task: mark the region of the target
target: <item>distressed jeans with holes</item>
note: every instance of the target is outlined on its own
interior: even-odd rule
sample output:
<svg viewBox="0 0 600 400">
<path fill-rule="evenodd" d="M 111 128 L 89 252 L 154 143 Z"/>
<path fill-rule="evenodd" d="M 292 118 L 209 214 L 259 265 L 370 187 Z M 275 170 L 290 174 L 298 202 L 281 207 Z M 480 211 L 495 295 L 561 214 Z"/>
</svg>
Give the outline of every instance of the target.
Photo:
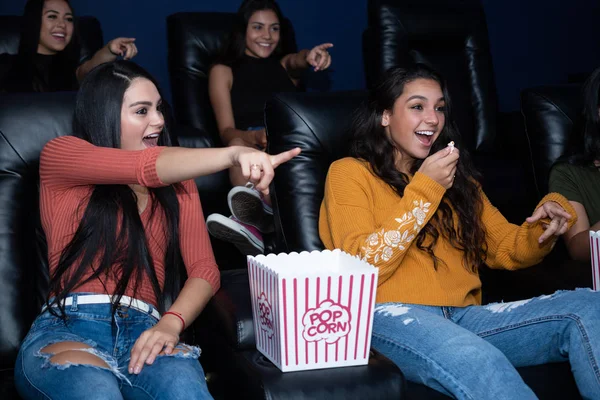
<svg viewBox="0 0 600 400">
<path fill-rule="evenodd" d="M 409 380 L 425 385 L 458 399 L 482 400 L 487 399 L 536 399 L 535 395 L 523 381 L 515 368 L 556 362 L 569 362 L 582 397 L 586 399 L 600 399 L 600 293 L 585 288 L 574 291 L 562 291 L 554 294 L 516 302 L 464 307 L 441 307 L 394 303 L 376 304 L 374 316 L 372 346 L 397 364 Z"/>
<path fill-rule="evenodd" d="M 15 384 L 23 399 L 53 399 L 70 400 L 74 399 L 99 400 L 127 399 L 138 400 L 163 399 L 167 400 L 188 399 L 212 399 L 207 388 L 203 371 L 198 359 L 201 352 L 198 348 L 179 343 L 173 355 L 159 355 L 152 365 L 145 365 L 139 375 L 129 374 L 128 369 L 131 350 L 140 334 L 155 325 L 157 320 L 148 313 L 120 306 L 111 325 L 111 308 L 110 304 L 78 305 L 74 299 L 73 306 L 66 306 L 67 323 L 46 311 L 37 317 L 21 346 L 15 366 Z M 83 351 L 95 355 L 105 362 L 108 367 L 101 367 L 75 363 L 57 364 L 51 360 L 53 355 L 41 351 L 47 346 L 65 341 L 83 343 L 92 347 Z"/>
</svg>

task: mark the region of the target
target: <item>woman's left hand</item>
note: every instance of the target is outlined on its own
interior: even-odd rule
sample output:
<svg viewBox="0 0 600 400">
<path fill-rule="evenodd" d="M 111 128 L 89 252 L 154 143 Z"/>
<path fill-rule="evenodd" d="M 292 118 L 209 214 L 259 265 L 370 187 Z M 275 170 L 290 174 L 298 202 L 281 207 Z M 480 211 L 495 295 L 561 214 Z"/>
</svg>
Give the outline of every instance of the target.
<svg viewBox="0 0 600 400">
<path fill-rule="evenodd" d="M 114 55 L 118 55 L 122 56 L 126 60 L 131 59 L 137 55 L 138 51 L 136 46 L 134 42 L 136 38 L 128 38 L 121 37 L 111 40 L 107 45 L 109 51 Z"/>
<path fill-rule="evenodd" d="M 306 57 L 306 62 L 314 68 L 314 71 L 318 71 L 327 69 L 331 63 L 331 56 L 327 50 L 329 48 L 333 47 L 333 43 L 325 43 L 320 45 L 319 45 L 310 50 Z"/>
<path fill-rule="evenodd" d="M 139 374 L 145 364 L 149 365 L 153 363 L 157 355 L 164 349 L 165 354 L 171 354 L 174 348 L 179 343 L 179 336 L 181 328 L 179 321 L 175 320 L 171 321 L 161 319 L 155 326 L 143 332 L 137 340 L 131 351 L 131 357 L 128 369 L 130 374 Z"/>
<path fill-rule="evenodd" d="M 547 201 L 540 206 L 532 215 L 525 220 L 531 224 L 541 219 L 550 218 L 552 222 L 543 225 L 545 232 L 539 237 L 539 243 L 543 243 L 547 239 L 552 236 L 559 236 L 565 233 L 568 229 L 568 223 L 572 217 L 572 216 L 563 209 L 557 202 L 551 201 Z"/>
</svg>

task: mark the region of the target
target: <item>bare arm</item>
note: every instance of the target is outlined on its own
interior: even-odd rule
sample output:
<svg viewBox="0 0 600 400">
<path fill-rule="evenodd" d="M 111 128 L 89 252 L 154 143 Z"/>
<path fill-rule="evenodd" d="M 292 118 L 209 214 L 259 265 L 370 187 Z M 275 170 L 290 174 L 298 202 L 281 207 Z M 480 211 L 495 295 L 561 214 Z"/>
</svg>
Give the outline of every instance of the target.
<svg viewBox="0 0 600 400">
<path fill-rule="evenodd" d="M 239 147 L 214 148 L 194 148 L 172 147 L 165 147 L 158 156 L 156 163 L 156 168 L 157 174 L 161 182 L 165 184 L 170 184 L 183 181 L 201 176 L 208 175 L 234 166 L 234 161 L 236 156 L 239 151 Z"/>
<path fill-rule="evenodd" d="M 281 59 L 281 63 L 288 73 L 293 75 L 297 71 L 303 70 L 309 67 L 309 64 L 306 59 L 309 52 L 309 49 L 305 49 L 298 52 L 299 53 L 294 53 L 288 54 Z"/>
<path fill-rule="evenodd" d="M 589 232 L 590 230 L 595 231 L 600 230 L 600 221 L 590 227 L 590 223 L 584 207 L 581 203 L 573 201 L 569 201 L 577 213 L 578 217 L 577 221 L 564 235 L 565 242 L 570 255 L 573 259 L 581 261 L 590 261 L 590 251 Z"/>
</svg>

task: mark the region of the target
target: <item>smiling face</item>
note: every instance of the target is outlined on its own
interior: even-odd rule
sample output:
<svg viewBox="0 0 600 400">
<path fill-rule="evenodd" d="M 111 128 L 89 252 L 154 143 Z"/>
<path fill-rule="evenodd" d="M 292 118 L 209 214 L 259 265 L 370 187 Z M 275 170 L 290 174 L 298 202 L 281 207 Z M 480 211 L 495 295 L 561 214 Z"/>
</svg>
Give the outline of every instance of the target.
<svg viewBox="0 0 600 400">
<path fill-rule="evenodd" d="M 143 78 L 136 78 L 131 83 L 124 95 L 121 113 L 121 149 L 128 150 L 142 150 L 149 147 L 157 146 L 159 137 L 162 132 L 164 125 L 164 118 L 160 108 L 162 100 L 156 87 L 150 80 Z"/>
<path fill-rule="evenodd" d="M 40 35 L 37 53 L 47 55 L 53 55 L 64 50 L 66 46 L 70 43 L 73 33 L 73 16 L 71 8 L 65 0 L 45 0 L 42 12 L 42 18 L 40 30 Z"/>
<path fill-rule="evenodd" d="M 268 58 L 276 48 L 280 39 L 280 22 L 275 12 L 271 10 L 262 10 L 254 12 L 248 22 L 246 33 L 246 47 L 245 54 L 252 57 L 259 58 Z"/>
<path fill-rule="evenodd" d="M 396 165 L 404 172 L 408 171 L 414 160 L 427 158 L 433 144 L 444 128 L 445 120 L 445 100 L 439 83 L 433 80 L 420 78 L 405 84 L 402 96 L 396 99 L 392 110 L 383 111 L 382 122 L 387 134 L 393 141 L 397 149 L 396 155 Z"/>
</svg>

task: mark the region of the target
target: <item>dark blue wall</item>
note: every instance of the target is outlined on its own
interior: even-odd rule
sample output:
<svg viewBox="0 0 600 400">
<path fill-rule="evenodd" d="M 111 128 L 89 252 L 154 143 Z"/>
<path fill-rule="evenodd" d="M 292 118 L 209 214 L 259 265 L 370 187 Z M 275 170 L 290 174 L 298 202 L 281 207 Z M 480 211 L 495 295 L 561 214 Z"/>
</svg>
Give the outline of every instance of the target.
<svg viewBox="0 0 600 400">
<path fill-rule="evenodd" d="M 570 75 L 590 71 L 600 64 L 600 0 L 483 0 L 487 17 L 501 110 L 516 110 L 519 106 L 519 93 L 522 88 L 538 85 L 567 82 Z M 292 22 L 295 28 L 299 47 L 304 48 L 328 41 L 336 45 L 331 51 L 334 61 L 329 75 L 332 90 L 360 89 L 365 85 L 361 47 L 361 34 L 367 25 L 366 0 L 279 0 L 283 12 Z M 165 16 L 182 11 L 235 11 L 241 0 L 101 0 L 73 0 L 78 15 L 95 15 L 100 20 L 106 40 L 119 36 L 136 36 L 139 52 L 136 61 L 155 75 L 166 93 L 170 94 L 166 58 Z M 25 0 L 1 0 L 0 14 L 20 14 Z"/>
</svg>

